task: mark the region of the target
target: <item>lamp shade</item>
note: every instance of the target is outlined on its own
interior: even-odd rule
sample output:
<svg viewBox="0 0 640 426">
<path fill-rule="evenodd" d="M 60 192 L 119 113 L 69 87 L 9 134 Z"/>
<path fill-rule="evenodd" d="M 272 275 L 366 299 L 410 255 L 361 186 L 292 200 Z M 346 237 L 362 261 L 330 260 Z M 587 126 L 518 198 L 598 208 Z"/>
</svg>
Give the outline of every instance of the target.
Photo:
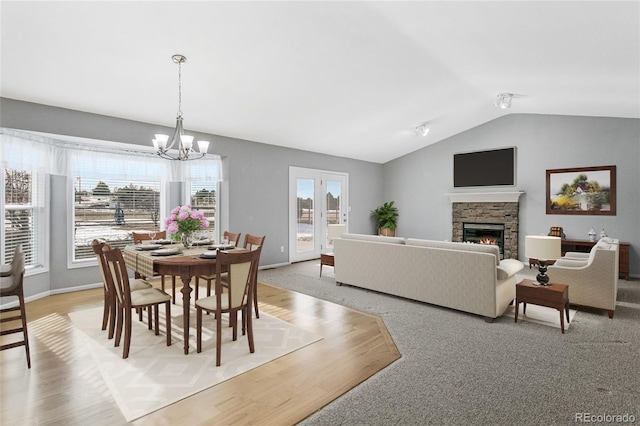
<svg viewBox="0 0 640 426">
<path fill-rule="evenodd" d="M 555 260 L 561 257 L 561 237 L 545 236 L 525 236 L 525 257 L 543 260 Z"/>
</svg>

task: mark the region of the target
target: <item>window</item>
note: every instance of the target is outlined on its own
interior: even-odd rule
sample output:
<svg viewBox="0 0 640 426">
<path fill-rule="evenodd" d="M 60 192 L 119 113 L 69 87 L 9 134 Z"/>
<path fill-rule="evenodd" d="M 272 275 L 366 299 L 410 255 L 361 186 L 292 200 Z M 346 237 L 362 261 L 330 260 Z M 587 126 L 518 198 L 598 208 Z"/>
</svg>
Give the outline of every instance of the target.
<svg viewBox="0 0 640 426">
<path fill-rule="evenodd" d="M 2 263 L 9 263 L 16 244 L 23 243 L 29 269 L 48 269 L 48 261 L 44 254 L 49 252 L 49 208 L 48 185 L 50 175 L 66 176 L 68 184 L 67 214 L 68 228 L 68 267 L 93 265 L 96 261 L 90 243 L 96 238 L 106 239 L 112 246 L 119 247 L 132 243 L 131 231 L 164 230 L 164 216 L 175 206 L 168 206 L 170 182 L 183 182 L 188 185 L 184 198 L 198 209 L 204 210 L 215 232 L 217 227 L 219 206 L 217 189 L 221 173 L 221 159 L 213 154 L 194 162 L 175 162 L 162 159 L 137 147 L 113 142 L 60 140 L 37 134 L 0 127 L 0 166 L 6 182 L 1 189 L 0 206 L 5 218 L 3 231 L 0 237 Z"/>
<path fill-rule="evenodd" d="M 74 206 L 73 210 L 74 226 L 74 260 L 91 259 L 95 258 L 91 245 L 92 241 L 97 238 L 105 239 L 112 247 L 122 247 L 133 243 L 131 232 L 142 232 L 161 229 L 160 216 L 160 182 L 156 181 L 132 180 L 124 180 L 113 178 L 107 172 L 98 177 L 88 172 L 83 176 L 76 176 L 73 180 Z"/>
<path fill-rule="evenodd" d="M 187 193 L 189 197 L 188 203 L 194 208 L 203 212 L 208 220 L 209 224 L 208 233 L 210 237 L 218 239 L 220 237 L 218 228 L 219 198 L 218 184 L 220 180 L 221 170 L 221 161 L 217 156 L 213 158 L 199 161 L 191 164 L 188 170 L 188 175 L 183 178 L 187 181 Z"/>
<path fill-rule="evenodd" d="M 2 203 L 2 208 L 4 212 L 4 227 L 2 237 L 2 263 L 11 263 L 15 247 L 20 243 L 25 254 L 25 265 L 27 270 L 47 269 L 49 263 L 45 257 L 45 242 L 47 215 L 45 200 L 45 174 L 6 168 L 4 168 L 4 181 Z"/>
<path fill-rule="evenodd" d="M 94 261 L 95 257 L 91 245 L 92 241 L 97 238 L 104 239 L 113 247 L 123 247 L 128 244 L 132 244 L 132 232 L 158 231 L 163 228 L 161 202 L 165 195 L 163 189 L 164 174 L 168 174 L 168 161 L 153 157 L 144 157 L 107 152 L 72 149 L 71 154 L 71 176 L 69 180 L 72 184 L 72 209 L 73 249 L 70 257 L 72 262 Z"/>
</svg>

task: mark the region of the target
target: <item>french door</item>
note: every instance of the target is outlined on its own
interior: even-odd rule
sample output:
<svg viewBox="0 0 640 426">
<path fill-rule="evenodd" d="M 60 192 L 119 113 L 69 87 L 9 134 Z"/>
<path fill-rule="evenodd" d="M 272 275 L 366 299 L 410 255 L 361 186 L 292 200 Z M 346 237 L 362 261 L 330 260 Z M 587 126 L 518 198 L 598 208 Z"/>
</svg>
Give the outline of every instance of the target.
<svg viewBox="0 0 640 426">
<path fill-rule="evenodd" d="M 346 232 L 346 228 L 348 216 L 348 174 L 296 167 L 290 167 L 289 212 L 289 257 L 291 262 L 320 258 L 321 253 L 332 251 L 332 238 L 336 230 Z M 338 228 L 334 225 L 344 225 Z"/>
</svg>

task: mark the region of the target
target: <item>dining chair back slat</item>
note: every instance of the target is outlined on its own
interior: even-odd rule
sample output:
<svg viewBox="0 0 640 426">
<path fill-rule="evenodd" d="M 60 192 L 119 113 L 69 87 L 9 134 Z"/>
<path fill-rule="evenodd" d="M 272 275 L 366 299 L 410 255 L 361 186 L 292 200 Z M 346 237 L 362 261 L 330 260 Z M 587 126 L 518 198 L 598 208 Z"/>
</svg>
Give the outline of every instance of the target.
<svg viewBox="0 0 640 426">
<path fill-rule="evenodd" d="M 147 233 L 132 232 L 132 236 L 134 244 L 140 244 L 145 241 L 149 241 L 152 240 L 151 235 Z M 164 231 L 156 232 L 155 238 L 154 239 L 162 240 L 166 239 L 166 230 Z"/>
<path fill-rule="evenodd" d="M 103 248 L 106 243 L 95 238 L 92 242 L 92 248 L 96 256 L 103 280 L 104 302 L 102 328 L 102 330 L 106 330 L 108 324 L 109 325 L 108 338 L 112 340 L 115 330 L 116 306 L 115 289 L 111 280 L 110 274 L 108 273 L 106 263 L 103 252 Z"/>
<path fill-rule="evenodd" d="M 242 233 L 232 233 L 228 231 L 224 231 L 223 236 L 223 238 L 227 238 L 228 239 L 230 244 L 234 244 L 234 246 L 238 247 Z"/>
<path fill-rule="evenodd" d="M 265 242 L 266 236 L 259 237 L 250 234 L 246 234 L 244 242 L 244 248 L 249 249 L 253 249 L 257 247 L 263 247 Z M 259 318 L 258 298 L 257 289 L 257 280 L 258 270 L 256 269 L 252 278 L 253 286 L 254 286 L 253 293 L 253 297 L 254 309 L 256 318 Z"/>
</svg>

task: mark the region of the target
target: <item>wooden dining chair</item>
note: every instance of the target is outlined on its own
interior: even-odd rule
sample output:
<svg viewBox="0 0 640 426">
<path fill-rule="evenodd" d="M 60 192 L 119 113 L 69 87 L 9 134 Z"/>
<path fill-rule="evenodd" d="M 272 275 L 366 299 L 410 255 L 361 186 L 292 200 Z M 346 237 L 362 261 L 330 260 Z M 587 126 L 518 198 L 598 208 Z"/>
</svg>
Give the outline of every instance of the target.
<svg viewBox="0 0 640 426">
<path fill-rule="evenodd" d="M 132 232 L 132 236 L 134 244 L 141 244 L 146 241 L 151 241 L 151 237 L 149 233 Z M 172 284 L 172 294 L 173 302 L 175 305 L 176 285 L 176 281 L 175 276 L 171 276 Z M 155 239 L 162 240 L 166 239 L 166 231 L 156 232 Z M 160 278 L 161 282 L 161 287 L 162 291 L 165 291 L 165 276 L 161 274 Z M 136 278 L 141 278 L 146 279 L 152 277 L 141 277 L 136 271 Z"/>
<path fill-rule="evenodd" d="M 116 300 L 115 289 L 108 274 L 108 271 L 103 251 L 106 242 L 96 239 L 92 240 L 92 248 L 97 259 L 101 272 L 103 280 L 104 300 L 104 304 L 102 326 L 102 330 L 106 330 L 109 324 L 108 339 L 113 339 L 115 328 L 117 302 Z M 135 291 L 152 288 L 152 285 L 142 279 L 130 280 L 130 290 Z M 142 320 L 142 309 L 139 309 L 140 320 Z M 151 323 L 151 317 L 148 322 Z"/>
<path fill-rule="evenodd" d="M 235 245 L 236 248 L 240 242 L 241 233 L 232 233 L 228 231 L 224 231 L 223 236 L 223 238 L 227 238 L 229 241 L 229 243 Z"/>
<path fill-rule="evenodd" d="M 135 245 L 136 244 L 140 244 L 144 242 L 144 241 L 148 241 L 152 240 L 150 233 L 149 233 L 132 232 L 132 237 Z M 156 232 L 154 239 L 161 240 L 167 239 L 166 238 L 166 230 L 164 231 Z"/>
<path fill-rule="evenodd" d="M 211 316 L 216 321 L 216 367 L 221 365 L 221 345 L 222 333 L 221 322 L 223 313 L 228 313 L 230 323 L 233 328 L 232 335 L 233 342 L 237 340 L 237 311 L 242 312 L 243 332 L 246 329 L 250 353 L 254 353 L 255 349 L 253 336 L 252 317 L 250 310 L 253 293 L 252 278 L 254 274 L 254 270 L 258 268 L 261 247 L 251 251 L 218 251 L 216 262 L 215 295 L 196 300 L 197 353 L 202 351 L 202 333 L 203 311 L 215 314 Z M 225 269 L 228 273 L 229 285 L 224 293 L 222 286 L 222 273 Z"/>
<path fill-rule="evenodd" d="M 197 300 L 199 285 L 199 280 L 202 279 L 206 281 L 207 285 L 207 296 L 211 296 L 211 285 L 212 281 L 216 279 L 216 274 L 206 275 L 196 276 L 195 282 L 196 290 L 196 298 Z M 232 233 L 228 231 L 224 231 L 223 238 L 227 238 L 229 240 L 229 244 L 233 244 L 237 248 L 241 238 L 242 233 Z"/>
<path fill-rule="evenodd" d="M 246 233 L 243 248 L 251 250 L 257 247 L 263 247 L 266 236 L 259 237 Z M 253 294 L 253 299 L 254 307 L 256 318 L 259 318 L 258 302 L 257 291 L 257 280 L 258 270 L 256 267 L 255 274 L 252 278 L 252 283 L 254 287 Z"/>
<path fill-rule="evenodd" d="M 1 308 L 0 313 L 3 314 L 10 312 L 19 312 L 19 314 L 11 314 L 11 316 L 4 316 L 0 319 L 0 323 L 13 322 L 17 320 L 21 321 L 20 327 L 0 331 L 0 336 L 22 332 L 24 336 L 22 340 L 1 345 L 0 350 L 5 350 L 21 346 L 25 347 L 27 363 L 28 368 L 31 369 L 30 353 L 23 286 L 25 270 L 25 256 L 20 244 L 17 248 L 14 252 L 12 263 L 11 273 L 7 276 L 0 277 L 0 297 L 16 296 L 18 299 L 18 306 L 2 309 Z"/>
<path fill-rule="evenodd" d="M 150 312 L 152 307 L 156 335 L 159 335 L 159 305 L 165 304 L 167 346 L 171 346 L 171 297 L 162 290 L 155 288 L 151 288 L 132 292 L 125 262 L 121 250 L 117 248 L 112 248 L 105 243 L 103 250 L 111 281 L 114 287 L 117 301 L 117 319 L 115 335 L 115 347 L 120 345 L 123 327 L 124 335 L 123 358 L 128 358 L 130 349 L 132 326 L 132 309 L 139 308 L 147 308 Z M 151 313 L 149 317 L 151 323 Z"/>
</svg>

